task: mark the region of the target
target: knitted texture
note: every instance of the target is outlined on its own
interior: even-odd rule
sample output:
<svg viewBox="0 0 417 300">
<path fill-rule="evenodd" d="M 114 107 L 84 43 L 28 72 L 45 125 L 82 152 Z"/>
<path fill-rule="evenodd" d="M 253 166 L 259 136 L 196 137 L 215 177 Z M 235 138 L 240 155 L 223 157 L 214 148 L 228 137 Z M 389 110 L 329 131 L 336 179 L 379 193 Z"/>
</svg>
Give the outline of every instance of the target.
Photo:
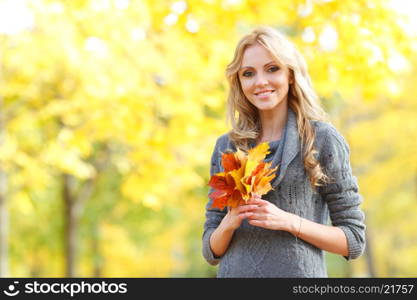
<svg viewBox="0 0 417 300">
<path fill-rule="evenodd" d="M 287 121 L 279 149 L 273 154 L 272 167 L 279 165 L 276 176 L 272 183 L 273 190 L 261 198 L 271 202 L 281 209 L 317 223 L 326 224 L 331 224 L 342 229 L 346 236 L 349 250 L 347 260 L 358 258 L 363 253 L 365 246 L 365 232 L 364 215 L 359 206 L 362 202 L 362 198 L 359 194 L 357 180 L 352 174 L 349 157 L 349 148 L 345 140 L 330 123 L 312 121 L 316 134 L 315 147 L 318 152 L 317 157 L 325 173 L 332 179 L 331 183 L 313 190 L 303 165 L 303 161 L 298 133 L 295 113 L 289 108 Z M 271 230 L 253 226 L 244 220 L 239 228 L 235 231 L 226 253 L 221 257 L 215 257 L 210 247 L 209 240 L 211 235 L 227 212 L 227 207 L 223 210 L 211 209 L 212 200 L 208 200 L 206 207 L 206 217 L 202 239 L 203 257 L 212 265 L 219 265 L 217 277 L 327 277 L 327 270 L 323 251 L 285 231 Z M 227 133 L 217 139 L 211 159 L 210 175 L 223 171 L 221 164 L 221 154 L 227 150 L 237 151 L 235 147 L 228 138 Z"/>
</svg>

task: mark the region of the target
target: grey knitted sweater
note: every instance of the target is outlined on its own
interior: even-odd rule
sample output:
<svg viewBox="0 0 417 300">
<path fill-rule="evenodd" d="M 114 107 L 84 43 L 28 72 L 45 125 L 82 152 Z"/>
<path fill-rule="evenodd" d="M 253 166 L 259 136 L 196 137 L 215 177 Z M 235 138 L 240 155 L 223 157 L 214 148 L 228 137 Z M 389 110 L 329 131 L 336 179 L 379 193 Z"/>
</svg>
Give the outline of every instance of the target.
<svg viewBox="0 0 417 300">
<path fill-rule="evenodd" d="M 272 168 L 279 164 L 276 178 L 272 182 L 273 190 L 262 197 L 284 210 L 321 224 L 331 224 L 342 229 L 347 239 L 349 253 L 346 260 L 357 258 L 363 253 L 365 245 L 365 234 L 364 215 L 359 206 L 363 200 L 358 191 L 357 180 L 352 174 L 349 158 L 349 148 L 344 139 L 332 125 L 322 122 L 312 121 L 316 134 L 315 147 L 318 152 L 317 157 L 325 173 L 334 180 L 330 183 L 313 191 L 303 165 L 295 113 L 289 108 L 287 122 L 280 144 L 281 151 L 276 151 L 272 159 Z M 244 220 L 239 228 L 235 231 L 226 253 L 221 257 L 215 257 L 210 247 L 209 240 L 211 235 L 226 214 L 226 210 L 211 209 L 211 199 L 206 206 L 206 217 L 202 239 L 203 257 L 212 265 L 219 265 L 217 277 L 327 277 L 327 271 L 322 250 L 300 239 L 297 239 L 287 231 L 271 230 L 253 226 Z M 223 171 L 221 164 L 221 154 L 227 149 L 237 151 L 226 133 L 218 138 L 212 155 L 210 175 Z"/>
</svg>

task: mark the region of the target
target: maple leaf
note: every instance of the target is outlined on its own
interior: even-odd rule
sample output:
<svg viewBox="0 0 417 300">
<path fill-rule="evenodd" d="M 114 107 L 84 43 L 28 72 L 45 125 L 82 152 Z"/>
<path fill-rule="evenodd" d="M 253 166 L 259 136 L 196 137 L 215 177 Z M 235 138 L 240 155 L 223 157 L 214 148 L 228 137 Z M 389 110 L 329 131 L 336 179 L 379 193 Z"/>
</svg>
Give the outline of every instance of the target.
<svg viewBox="0 0 417 300">
<path fill-rule="evenodd" d="M 263 161 L 269 152 L 269 147 L 268 143 L 262 143 L 248 151 L 248 155 L 239 149 L 235 152 L 222 153 L 222 165 L 225 171 L 216 174 L 211 177 L 208 185 L 215 189 L 208 196 L 213 200 L 212 207 L 222 209 L 227 206 L 232 207 L 236 207 L 242 203 L 248 201 L 254 194 L 262 196 L 272 189 L 270 182 L 275 178 L 277 167 L 271 168 L 272 163 L 266 163 Z"/>
<path fill-rule="evenodd" d="M 240 204 L 243 199 L 241 194 L 239 190 L 235 189 L 232 194 L 227 204 L 231 207 L 236 207 Z"/>
<path fill-rule="evenodd" d="M 276 175 L 275 171 L 276 171 L 278 167 L 276 167 L 272 169 L 271 168 L 272 163 L 264 163 L 261 168 L 255 170 L 257 171 L 253 176 L 252 194 L 262 195 L 267 193 L 268 192 L 272 189 L 270 182 L 274 179 Z"/>
<path fill-rule="evenodd" d="M 224 153 L 222 156 L 222 164 L 225 172 L 228 172 L 237 169 L 239 169 L 241 165 L 239 160 L 234 153 Z"/>
<path fill-rule="evenodd" d="M 261 143 L 257 146 L 253 148 L 248 151 L 248 159 L 255 161 L 260 162 L 265 159 L 266 155 L 270 153 L 269 148 L 269 146 L 267 142 L 262 142 L 264 143 Z"/>
<path fill-rule="evenodd" d="M 250 175 L 260 162 L 265 159 L 266 155 L 270 153 L 269 151 L 269 147 L 268 143 L 264 142 L 266 143 L 262 143 L 248 151 L 246 166 L 245 171 L 245 177 Z"/>
<path fill-rule="evenodd" d="M 209 197 L 213 200 L 212 207 L 212 208 L 216 208 L 223 209 L 226 205 L 227 207 L 227 201 L 229 198 L 228 194 L 225 192 L 220 190 L 216 190 L 209 194 Z"/>
<path fill-rule="evenodd" d="M 230 174 L 234 180 L 235 186 L 236 189 L 239 190 L 243 198 L 246 198 L 247 196 L 247 191 L 243 183 L 242 182 L 242 178 L 244 175 L 245 170 L 245 166 L 243 164 L 239 169 L 231 171 Z"/>
</svg>

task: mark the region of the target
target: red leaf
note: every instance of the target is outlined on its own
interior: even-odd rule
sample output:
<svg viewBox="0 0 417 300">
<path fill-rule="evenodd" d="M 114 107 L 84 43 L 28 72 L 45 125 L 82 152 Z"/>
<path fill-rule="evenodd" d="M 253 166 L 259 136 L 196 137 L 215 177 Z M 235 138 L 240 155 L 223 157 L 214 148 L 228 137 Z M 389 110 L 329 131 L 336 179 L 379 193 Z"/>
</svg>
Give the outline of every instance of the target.
<svg viewBox="0 0 417 300">
<path fill-rule="evenodd" d="M 265 162 L 263 162 L 259 163 L 259 164 L 252 173 L 251 176 L 256 176 L 259 172 L 263 170 L 265 166 Z"/>
<path fill-rule="evenodd" d="M 243 199 L 240 191 L 238 190 L 234 190 L 232 194 L 229 199 L 229 200 L 227 204 L 232 207 L 237 207 Z"/>
<path fill-rule="evenodd" d="M 223 196 L 225 197 L 221 197 L 214 199 L 213 198 L 212 208 L 218 208 L 222 210 L 227 206 L 227 201 L 229 197 L 227 196 Z"/>
<path fill-rule="evenodd" d="M 219 190 L 215 190 L 209 194 L 209 198 L 213 200 L 215 200 L 215 199 L 223 197 L 228 195 L 228 193 L 224 191 Z"/>
<path fill-rule="evenodd" d="M 226 179 L 224 176 L 214 175 L 210 178 L 208 185 L 214 188 L 215 189 L 221 190 L 225 190 L 228 186 Z"/>
<path fill-rule="evenodd" d="M 225 172 L 217 173 L 211 177 L 208 184 L 215 190 L 208 195 L 212 201 L 212 208 L 218 208 L 223 209 L 227 206 L 232 207 L 236 207 L 251 197 L 252 193 L 256 193 L 260 195 L 267 194 L 272 188 L 270 182 L 275 177 L 275 173 L 278 167 L 271 169 L 271 163 L 266 163 L 262 161 L 268 152 L 268 146 L 265 142 L 250 151 L 248 155 L 239 150 L 235 153 L 224 153 L 222 156 L 222 164 Z"/>
<path fill-rule="evenodd" d="M 224 153 L 222 156 L 222 164 L 225 172 L 229 172 L 236 169 L 239 169 L 241 165 L 240 161 L 237 159 L 234 153 Z"/>
</svg>

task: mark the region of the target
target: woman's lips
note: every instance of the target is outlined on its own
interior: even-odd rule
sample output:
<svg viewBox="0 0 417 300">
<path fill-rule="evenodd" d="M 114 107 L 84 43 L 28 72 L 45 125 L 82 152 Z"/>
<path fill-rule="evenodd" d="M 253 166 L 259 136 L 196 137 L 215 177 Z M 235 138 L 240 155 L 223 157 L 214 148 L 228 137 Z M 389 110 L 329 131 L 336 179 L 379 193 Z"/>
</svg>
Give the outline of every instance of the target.
<svg viewBox="0 0 417 300">
<path fill-rule="evenodd" d="M 265 91 L 262 91 L 258 93 L 255 93 L 255 97 L 256 96 L 259 98 L 263 99 L 267 98 L 274 92 L 276 91 L 274 90 L 269 90 Z"/>
</svg>

